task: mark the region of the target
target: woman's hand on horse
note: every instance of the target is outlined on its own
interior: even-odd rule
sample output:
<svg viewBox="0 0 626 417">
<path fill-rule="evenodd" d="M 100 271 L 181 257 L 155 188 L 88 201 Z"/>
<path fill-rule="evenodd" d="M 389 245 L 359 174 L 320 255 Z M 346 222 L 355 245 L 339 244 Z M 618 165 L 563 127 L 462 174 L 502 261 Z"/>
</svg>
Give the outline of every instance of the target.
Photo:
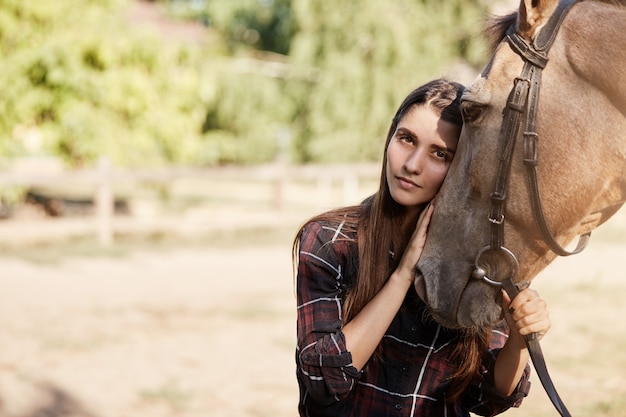
<svg viewBox="0 0 626 417">
<path fill-rule="evenodd" d="M 422 253 L 425 243 L 427 234 L 427 230 L 434 208 L 432 204 L 429 204 L 420 214 L 415 229 L 399 264 L 399 265 L 393 274 L 408 280 L 411 285 L 412 285 L 415 279 L 415 267 Z"/>
<path fill-rule="evenodd" d="M 546 301 L 542 299 L 537 291 L 528 288 L 523 290 L 511 301 L 506 292 L 503 290 L 503 299 L 502 306 L 505 313 L 505 318 L 511 330 L 511 336 L 516 335 L 525 336 L 536 332 L 539 341 L 547 332 L 551 326 L 547 305 Z"/>
</svg>

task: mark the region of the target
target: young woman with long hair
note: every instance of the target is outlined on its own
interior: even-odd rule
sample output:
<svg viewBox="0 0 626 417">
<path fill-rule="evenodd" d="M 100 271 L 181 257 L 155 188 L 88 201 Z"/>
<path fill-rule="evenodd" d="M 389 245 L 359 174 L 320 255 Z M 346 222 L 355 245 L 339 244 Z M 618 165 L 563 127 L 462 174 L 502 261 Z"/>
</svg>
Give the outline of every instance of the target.
<svg viewBox="0 0 626 417">
<path fill-rule="evenodd" d="M 528 353 L 522 336 L 535 331 L 542 337 L 551 326 L 546 304 L 534 290 L 526 289 L 512 301 L 503 295 L 503 308 L 506 320 L 491 329 L 472 331 L 444 328 L 434 321 L 414 288 L 414 268 L 421 254 L 433 208 L 430 202 L 437 193 L 453 159 L 462 125 L 460 98 L 463 88 L 460 84 L 438 78 L 414 90 L 400 104 L 386 137 L 379 190 L 357 206 L 339 208 L 316 216 L 305 223 L 296 236 L 293 251 L 297 298 L 297 377 L 300 389 L 299 416 L 439 416 L 494 415 L 519 404 L 529 389 Z"/>
</svg>

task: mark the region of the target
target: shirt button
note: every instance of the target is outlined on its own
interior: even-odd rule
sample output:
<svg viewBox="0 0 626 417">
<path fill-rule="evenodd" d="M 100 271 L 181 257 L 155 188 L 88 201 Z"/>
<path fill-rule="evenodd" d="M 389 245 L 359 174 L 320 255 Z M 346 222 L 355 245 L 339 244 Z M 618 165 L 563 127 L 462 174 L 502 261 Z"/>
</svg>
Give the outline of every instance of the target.
<svg viewBox="0 0 626 417">
<path fill-rule="evenodd" d="M 406 365 L 402 367 L 402 370 L 405 372 L 409 371 L 409 366 Z"/>
<path fill-rule="evenodd" d="M 411 331 L 415 332 L 416 330 L 417 332 L 417 327 L 418 326 L 414 325 L 411 327 Z"/>
<path fill-rule="evenodd" d="M 400 410 L 404 407 L 400 404 L 396 404 L 395 407 L 397 410 Z"/>
</svg>

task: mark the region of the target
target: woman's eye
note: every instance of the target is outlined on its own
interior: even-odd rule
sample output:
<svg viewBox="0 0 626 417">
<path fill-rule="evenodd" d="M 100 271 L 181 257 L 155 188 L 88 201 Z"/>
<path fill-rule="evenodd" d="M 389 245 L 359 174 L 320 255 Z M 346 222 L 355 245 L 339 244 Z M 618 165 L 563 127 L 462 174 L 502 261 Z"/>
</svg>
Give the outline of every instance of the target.
<svg viewBox="0 0 626 417">
<path fill-rule="evenodd" d="M 482 114 L 484 109 L 484 106 L 473 102 L 465 101 L 461 103 L 461 107 L 463 118 L 466 123 L 470 122 L 474 122 L 478 120 Z"/>
</svg>

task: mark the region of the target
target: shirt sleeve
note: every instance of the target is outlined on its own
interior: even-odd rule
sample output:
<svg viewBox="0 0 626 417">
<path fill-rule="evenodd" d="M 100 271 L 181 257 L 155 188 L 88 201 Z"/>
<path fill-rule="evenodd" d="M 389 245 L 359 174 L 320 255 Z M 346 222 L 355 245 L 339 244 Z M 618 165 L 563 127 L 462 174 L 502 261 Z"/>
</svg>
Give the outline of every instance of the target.
<svg viewBox="0 0 626 417">
<path fill-rule="evenodd" d="M 530 388 L 530 367 L 528 363 L 515 390 L 510 396 L 505 396 L 495 389 L 494 369 L 497 356 L 507 339 L 509 330 L 504 319 L 493 328 L 490 341 L 489 350 L 485 353 L 479 373 L 469 386 L 463 402 L 465 406 L 470 411 L 475 414 L 483 416 L 493 416 L 501 413 L 512 407 L 519 407 L 523 399 L 528 395 Z"/>
<path fill-rule="evenodd" d="M 297 296 L 297 354 L 298 376 L 310 395 L 321 404 L 330 404 L 348 396 L 361 374 L 352 364 L 352 356 L 347 350 L 344 336 L 342 332 L 342 297 L 345 291 L 345 283 L 343 275 L 345 267 L 345 254 L 338 253 L 345 244 L 334 245 L 339 230 L 328 229 L 318 223 L 312 223 L 305 228 L 301 236 L 296 284 Z"/>
</svg>

